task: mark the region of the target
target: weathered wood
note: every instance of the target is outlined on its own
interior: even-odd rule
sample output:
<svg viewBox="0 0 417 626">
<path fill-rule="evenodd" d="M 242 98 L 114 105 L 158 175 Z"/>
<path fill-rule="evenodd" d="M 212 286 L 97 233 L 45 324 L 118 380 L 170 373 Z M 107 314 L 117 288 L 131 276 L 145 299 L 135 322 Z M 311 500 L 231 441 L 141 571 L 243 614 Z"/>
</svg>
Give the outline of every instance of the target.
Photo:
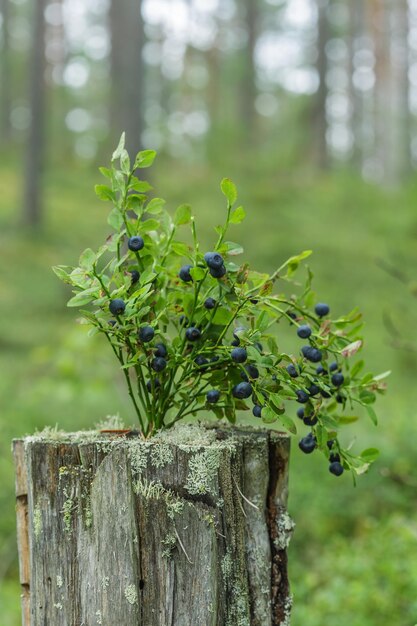
<svg viewBox="0 0 417 626">
<path fill-rule="evenodd" d="M 286 551 L 293 525 L 286 511 L 288 474 L 289 437 L 274 431 L 182 425 L 146 442 L 138 438 L 114 437 L 97 432 L 65 433 L 48 432 L 14 442 L 17 500 L 27 498 L 29 524 L 18 534 L 19 554 L 30 554 L 30 578 L 28 573 L 29 559 L 20 558 L 21 582 L 25 586 L 27 607 L 30 601 L 30 617 L 23 618 L 23 626 L 92 626 L 96 624 L 130 626 L 281 626 L 288 625 L 291 602 L 288 585 Z M 18 508 L 18 527 L 23 527 Z"/>
</svg>

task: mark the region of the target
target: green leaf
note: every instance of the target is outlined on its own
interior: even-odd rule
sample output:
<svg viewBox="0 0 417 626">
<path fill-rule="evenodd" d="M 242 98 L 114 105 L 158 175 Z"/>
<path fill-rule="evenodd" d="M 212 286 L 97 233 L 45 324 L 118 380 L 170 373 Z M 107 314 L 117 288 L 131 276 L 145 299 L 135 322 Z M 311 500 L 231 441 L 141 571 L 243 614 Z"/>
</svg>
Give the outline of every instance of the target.
<svg viewBox="0 0 417 626">
<path fill-rule="evenodd" d="M 239 244 L 233 242 L 227 241 L 224 245 L 226 253 L 230 256 L 235 256 L 243 253 L 244 251 L 243 247 Z"/>
<path fill-rule="evenodd" d="M 359 420 L 359 417 L 354 415 L 343 415 L 343 414 L 338 417 L 338 419 L 339 423 L 343 425 L 344 424 L 350 424 L 355 422 Z"/>
<path fill-rule="evenodd" d="M 232 181 L 228 178 L 224 178 L 221 182 L 221 190 L 227 199 L 229 204 L 233 205 L 237 198 L 237 192 L 236 187 Z"/>
<path fill-rule="evenodd" d="M 134 190 L 140 193 L 145 193 L 152 189 L 152 186 L 146 181 L 142 181 L 138 179 L 135 177 L 133 177 L 129 185 L 129 190 Z"/>
<path fill-rule="evenodd" d="M 147 219 L 147 220 L 140 222 L 139 223 L 139 228 L 140 232 L 146 232 L 158 230 L 160 226 L 160 222 L 158 220 L 152 219 Z"/>
<path fill-rule="evenodd" d="M 128 152 L 124 149 L 123 149 L 120 156 L 120 162 L 121 170 L 127 175 L 131 174 L 130 173 L 130 160 Z"/>
<path fill-rule="evenodd" d="M 161 212 L 165 204 L 165 200 L 164 200 L 160 198 L 154 198 L 147 204 L 146 208 L 146 212 L 152 214 L 157 214 Z"/>
<path fill-rule="evenodd" d="M 360 390 L 359 398 L 360 400 L 363 404 L 368 405 L 372 404 L 376 401 L 376 397 L 375 393 L 372 392 L 365 389 Z"/>
<path fill-rule="evenodd" d="M 121 213 L 118 208 L 114 207 L 108 216 L 107 221 L 109 225 L 117 231 L 119 231 L 122 227 L 124 223 L 123 221 L 123 217 Z"/>
<path fill-rule="evenodd" d="M 376 376 L 375 375 L 373 381 L 379 381 L 384 379 L 391 375 L 391 370 L 388 370 Z"/>
<path fill-rule="evenodd" d="M 92 249 L 88 248 L 80 255 L 79 261 L 79 265 L 83 268 L 87 270 L 93 269 L 92 268 L 96 259 L 96 255 Z"/>
<path fill-rule="evenodd" d="M 99 170 L 101 174 L 107 178 L 111 179 L 112 177 L 112 170 L 108 168 L 104 167 L 99 167 Z"/>
<path fill-rule="evenodd" d="M 145 151 L 140 151 L 137 155 L 135 160 L 134 169 L 139 168 L 143 169 L 151 166 L 156 156 L 156 151 L 152 150 L 143 150 Z"/>
<path fill-rule="evenodd" d="M 213 322 L 215 325 L 226 326 L 229 322 L 231 318 L 232 314 L 231 312 L 224 308 L 219 308 L 217 309 L 215 314 L 213 318 Z"/>
<path fill-rule="evenodd" d="M 378 457 L 380 453 L 378 449 L 374 448 L 368 448 L 364 450 L 363 450 L 361 454 L 360 453 L 360 458 L 364 460 L 365 462 L 370 463 L 374 462 Z"/>
<path fill-rule="evenodd" d="M 354 365 L 350 371 L 350 376 L 352 379 L 363 369 L 364 365 L 364 361 L 362 360 L 361 360 L 354 364 Z"/>
<path fill-rule="evenodd" d="M 84 291 L 78 293 L 70 299 L 67 303 L 67 307 L 77 307 L 89 303 L 94 300 L 97 296 L 98 292 L 97 293 L 97 288 L 91 288 Z"/>
<path fill-rule="evenodd" d="M 242 222 L 244 219 L 246 215 L 245 211 L 242 206 L 240 206 L 231 214 L 229 222 L 233 224 L 237 224 Z"/>
<path fill-rule="evenodd" d="M 187 244 L 180 242 L 172 242 L 171 245 L 171 250 L 176 254 L 180 256 L 189 256 L 190 252 L 189 246 Z"/>
<path fill-rule="evenodd" d="M 324 428 L 322 424 L 318 423 L 315 431 L 317 442 L 319 447 L 323 447 L 327 442 L 328 438 L 327 437 L 327 432 L 325 428 Z"/>
<path fill-rule="evenodd" d="M 272 408 L 268 406 L 264 406 L 262 409 L 262 419 L 264 423 L 272 423 L 278 420 L 277 416 L 275 412 Z"/>
<path fill-rule="evenodd" d="M 194 267 L 190 269 L 190 273 L 194 281 L 198 281 L 203 280 L 206 274 L 206 270 L 202 268 L 198 267 Z"/>
<path fill-rule="evenodd" d="M 370 418 L 374 424 L 376 426 L 378 423 L 378 419 L 375 411 L 372 406 L 368 404 L 365 408 Z"/>
<path fill-rule="evenodd" d="M 127 199 L 126 208 L 127 209 L 133 210 L 135 213 L 139 214 L 143 206 L 146 199 L 145 196 L 136 194 L 130 194 Z"/>
<path fill-rule="evenodd" d="M 95 185 L 95 192 L 98 197 L 102 200 L 107 201 L 115 201 L 115 197 L 113 192 L 111 188 L 106 185 Z"/>
<path fill-rule="evenodd" d="M 53 266 L 52 269 L 55 274 L 59 279 L 68 284 L 73 284 L 71 278 L 66 270 L 72 270 L 72 268 L 67 266 Z"/>
<path fill-rule="evenodd" d="M 190 205 L 186 204 L 181 204 L 176 210 L 174 216 L 174 223 L 178 226 L 187 224 L 191 222 L 191 209 Z"/>
<path fill-rule="evenodd" d="M 111 161 L 114 161 L 120 157 L 125 145 L 125 132 L 123 132 L 120 138 L 119 143 L 115 151 L 113 152 Z"/>
<path fill-rule="evenodd" d="M 361 348 L 363 344 L 363 340 L 356 340 L 345 347 L 340 351 L 341 355 L 346 358 L 348 358 L 352 356 L 358 352 Z"/>
</svg>

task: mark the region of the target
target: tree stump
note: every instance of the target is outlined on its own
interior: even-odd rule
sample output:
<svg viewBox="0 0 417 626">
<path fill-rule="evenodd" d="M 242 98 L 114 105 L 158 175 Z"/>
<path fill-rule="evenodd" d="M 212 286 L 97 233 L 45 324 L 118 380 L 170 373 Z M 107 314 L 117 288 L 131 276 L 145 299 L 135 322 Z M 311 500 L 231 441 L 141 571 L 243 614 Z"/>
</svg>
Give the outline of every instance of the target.
<svg viewBox="0 0 417 626">
<path fill-rule="evenodd" d="M 17 519 L 22 600 L 23 626 L 231 626 L 283 626 L 289 624 L 290 602 L 286 551 L 293 525 L 286 511 L 288 475 L 289 439 L 285 434 L 269 430 L 184 424 L 144 441 L 138 437 L 104 435 L 98 431 L 67 433 L 48 430 L 13 442 L 16 473 Z"/>
</svg>

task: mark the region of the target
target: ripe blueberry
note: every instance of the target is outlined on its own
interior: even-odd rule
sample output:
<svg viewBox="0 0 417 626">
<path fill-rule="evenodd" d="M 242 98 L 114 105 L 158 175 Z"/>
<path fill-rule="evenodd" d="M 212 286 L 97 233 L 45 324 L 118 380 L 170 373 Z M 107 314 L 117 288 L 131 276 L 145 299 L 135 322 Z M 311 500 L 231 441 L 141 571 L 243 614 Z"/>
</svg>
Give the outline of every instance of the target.
<svg viewBox="0 0 417 626">
<path fill-rule="evenodd" d="M 248 364 L 246 366 L 245 364 L 245 369 L 249 377 L 253 379 L 257 379 L 259 376 L 259 371 L 254 365 Z"/>
<path fill-rule="evenodd" d="M 150 342 L 153 338 L 155 333 L 154 329 L 150 326 L 144 326 L 139 329 L 139 331 L 138 336 L 140 341 L 144 343 Z"/>
<path fill-rule="evenodd" d="M 309 399 L 309 395 L 303 390 L 296 390 L 295 392 L 297 396 L 297 402 L 302 403 L 302 404 L 307 403 Z"/>
<path fill-rule="evenodd" d="M 234 339 L 231 343 L 232 346 L 236 347 L 240 345 L 240 341 L 237 337 L 236 339 Z"/>
<path fill-rule="evenodd" d="M 206 299 L 204 303 L 204 307 L 209 310 L 214 308 L 216 305 L 216 301 L 211 297 L 210 297 Z"/>
<path fill-rule="evenodd" d="M 330 307 L 327 304 L 323 303 L 317 303 L 315 307 L 315 311 L 316 313 L 319 317 L 323 317 L 327 315 L 330 311 Z"/>
<path fill-rule="evenodd" d="M 316 373 L 319 375 L 327 373 L 325 368 L 320 364 L 316 369 Z"/>
<path fill-rule="evenodd" d="M 317 416 L 311 415 L 307 416 L 306 415 L 303 419 L 304 424 L 308 426 L 313 426 L 317 424 L 318 420 Z"/>
<path fill-rule="evenodd" d="M 198 355 L 194 360 L 195 364 L 200 367 L 204 367 L 205 366 L 209 363 L 208 359 L 201 355 Z"/>
<path fill-rule="evenodd" d="M 187 325 L 189 321 L 187 317 L 185 315 L 181 315 L 179 319 L 179 322 L 181 326 L 183 326 Z"/>
<path fill-rule="evenodd" d="M 156 377 L 153 381 L 154 389 L 156 390 L 160 388 L 161 384 L 159 379 L 157 378 Z M 150 380 L 148 380 L 146 384 L 146 385 L 148 392 L 151 392 L 152 390 L 152 381 Z"/>
<path fill-rule="evenodd" d="M 165 358 L 167 355 L 168 354 L 166 346 L 162 343 L 156 343 L 155 346 L 154 354 L 156 357 L 160 357 Z"/>
<path fill-rule="evenodd" d="M 329 468 L 330 473 L 331 473 L 337 476 L 340 476 L 344 471 L 343 465 L 339 462 L 335 461 L 330 463 Z"/>
<path fill-rule="evenodd" d="M 109 320 L 108 324 L 112 327 L 113 327 L 117 324 L 116 320 L 112 319 L 110 320 Z"/>
<path fill-rule="evenodd" d="M 144 241 L 142 237 L 140 236 L 133 236 L 129 238 L 128 243 L 128 248 L 132 251 L 136 252 L 144 248 Z"/>
<path fill-rule="evenodd" d="M 210 275 L 215 278 L 222 278 L 226 273 L 226 269 L 224 265 L 223 265 L 218 268 L 216 268 L 210 267 L 209 270 Z"/>
<path fill-rule="evenodd" d="M 304 346 L 302 347 L 301 351 L 304 357 L 308 360 L 314 363 L 320 362 L 322 358 L 322 354 L 320 350 L 311 346 Z"/>
<path fill-rule="evenodd" d="M 305 415 L 304 410 L 304 408 L 300 407 L 297 411 L 297 415 L 299 419 L 304 419 Z"/>
<path fill-rule="evenodd" d="M 237 398 L 242 399 L 248 398 L 251 396 L 252 392 L 252 387 L 250 383 L 246 382 L 241 382 L 233 387 L 232 392 L 233 396 Z"/>
<path fill-rule="evenodd" d="M 308 390 L 311 397 L 315 396 L 320 392 L 320 388 L 315 384 L 313 382 L 313 384 L 309 386 Z"/>
<path fill-rule="evenodd" d="M 332 383 L 334 386 L 339 387 L 344 383 L 344 377 L 342 373 L 338 372 L 335 372 L 337 373 L 333 374 L 331 379 Z"/>
<path fill-rule="evenodd" d="M 190 275 L 190 270 L 192 267 L 192 265 L 186 265 L 182 266 L 179 272 L 179 278 L 184 282 L 190 282 L 193 280 L 191 274 Z"/>
<path fill-rule="evenodd" d="M 286 368 L 286 370 L 290 376 L 294 378 L 298 377 L 299 373 L 296 367 L 291 362 Z"/>
<path fill-rule="evenodd" d="M 133 270 L 130 272 L 131 276 L 131 283 L 134 284 L 138 281 L 140 277 L 140 273 L 136 270 Z"/>
<path fill-rule="evenodd" d="M 207 252 L 204 256 L 204 260 L 205 260 L 207 265 L 210 269 L 214 269 L 216 270 L 220 268 L 224 265 L 224 262 L 222 257 L 219 253 L 215 252 Z"/>
<path fill-rule="evenodd" d="M 206 399 L 208 403 L 217 403 L 220 397 L 220 393 L 218 390 L 212 389 L 214 390 L 209 390 L 206 395 Z"/>
<path fill-rule="evenodd" d="M 332 394 L 322 388 L 320 391 L 321 396 L 326 399 L 330 398 Z"/>
<path fill-rule="evenodd" d="M 327 446 L 329 450 L 331 450 L 336 441 L 335 439 L 331 439 L 327 441 Z"/>
<path fill-rule="evenodd" d="M 187 341 L 197 341 L 201 336 L 201 332 L 198 328 L 194 327 L 190 327 L 186 329 L 186 333 L 185 333 Z"/>
<path fill-rule="evenodd" d="M 235 347 L 231 352 L 231 357 L 234 362 L 238 363 L 242 363 L 246 361 L 247 359 L 247 352 L 245 348 L 239 347 Z"/>
<path fill-rule="evenodd" d="M 155 357 L 152 362 L 151 366 L 155 371 L 160 372 L 164 370 L 167 365 L 167 364 L 166 360 L 162 357 Z"/>
<path fill-rule="evenodd" d="M 309 325 L 302 325 L 298 327 L 297 332 L 298 337 L 305 339 L 311 336 L 312 331 Z"/>
<path fill-rule="evenodd" d="M 262 410 L 262 406 L 258 405 L 255 405 L 252 410 L 253 415 L 256 417 L 260 418 L 261 416 Z"/>
<path fill-rule="evenodd" d="M 330 463 L 336 462 L 340 463 L 340 455 L 337 453 L 331 453 L 329 459 Z"/>
<path fill-rule="evenodd" d="M 309 454 L 313 452 L 316 446 L 316 441 L 314 437 L 310 432 L 307 436 L 302 438 L 299 442 L 299 446 L 300 450 L 307 454 Z"/>
<path fill-rule="evenodd" d="M 332 362 L 329 366 L 329 370 L 332 372 L 338 370 L 338 366 L 337 362 Z"/>
<path fill-rule="evenodd" d="M 119 315 L 124 313 L 126 307 L 125 302 L 121 299 L 118 298 L 110 301 L 109 308 L 110 312 L 114 315 Z"/>
</svg>

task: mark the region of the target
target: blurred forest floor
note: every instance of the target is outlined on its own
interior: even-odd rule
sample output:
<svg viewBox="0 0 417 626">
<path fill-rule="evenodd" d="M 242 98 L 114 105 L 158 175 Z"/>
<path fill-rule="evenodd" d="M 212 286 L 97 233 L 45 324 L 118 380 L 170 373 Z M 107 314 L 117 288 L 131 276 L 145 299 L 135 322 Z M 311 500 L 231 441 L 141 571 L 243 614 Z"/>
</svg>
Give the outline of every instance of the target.
<svg viewBox="0 0 417 626">
<path fill-rule="evenodd" d="M 289 556 L 294 603 L 292 626 L 323 626 L 337 620 L 338 626 L 414 625 L 417 621 L 417 541 L 415 447 L 417 436 L 417 353 L 411 349 L 395 349 L 383 318 L 389 314 L 404 334 L 404 341 L 417 349 L 417 307 L 410 288 L 380 269 L 377 259 L 384 259 L 413 278 L 417 262 L 417 180 L 398 191 L 384 191 L 345 173 L 314 175 L 308 171 L 271 168 L 272 159 L 232 159 L 224 155 L 213 165 L 158 159 L 150 174 L 156 195 L 165 198 L 173 211 L 180 202 L 192 203 L 203 240 L 210 249 L 214 238 L 211 227 L 217 224 L 224 209 L 218 185 L 222 176 L 230 176 L 236 183 L 248 216 L 230 237 L 244 245 L 247 260 L 259 270 L 272 270 L 290 255 L 305 249 L 314 249 L 310 264 L 315 274 L 315 289 L 320 300 L 328 302 L 336 316 L 359 306 L 366 320 L 364 356 L 374 373 L 392 369 L 387 396 L 376 405 L 381 422 L 378 429 L 364 416 L 354 430 L 359 433 L 356 451 L 375 444 L 383 453 L 369 474 L 360 478 L 356 489 L 348 477 L 331 477 L 321 456 L 304 457 L 293 440 L 289 509 L 297 525 Z M 18 227 L 18 208 L 22 193 L 21 172 L 12 157 L 0 159 L 0 245 L 4 261 L 0 266 L 0 351 L 1 437 L 0 448 L 0 601 L 2 626 L 20 625 L 19 591 L 15 553 L 13 471 L 10 449 L 11 439 L 55 423 L 67 430 L 91 427 L 107 415 L 119 413 L 128 424 L 132 415 L 116 365 L 100 337 L 88 338 L 85 329 L 75 324 L 76 312 L 65 307 L 68 293 L 49 268 L 54 264 L 74 264 L 84 247 L 97 248 L 107 233 L 106 218 L 108 208 L 95 197 L 93 187 L 102 178 L 94 168 L 76 163 L 56 163 L 45 176 L 46 225 L 42 235 Z M 278 327 L 278 337 L 289 329 Z M 349 426 L 344 437 L 349 440 Z"/>
</svg>

